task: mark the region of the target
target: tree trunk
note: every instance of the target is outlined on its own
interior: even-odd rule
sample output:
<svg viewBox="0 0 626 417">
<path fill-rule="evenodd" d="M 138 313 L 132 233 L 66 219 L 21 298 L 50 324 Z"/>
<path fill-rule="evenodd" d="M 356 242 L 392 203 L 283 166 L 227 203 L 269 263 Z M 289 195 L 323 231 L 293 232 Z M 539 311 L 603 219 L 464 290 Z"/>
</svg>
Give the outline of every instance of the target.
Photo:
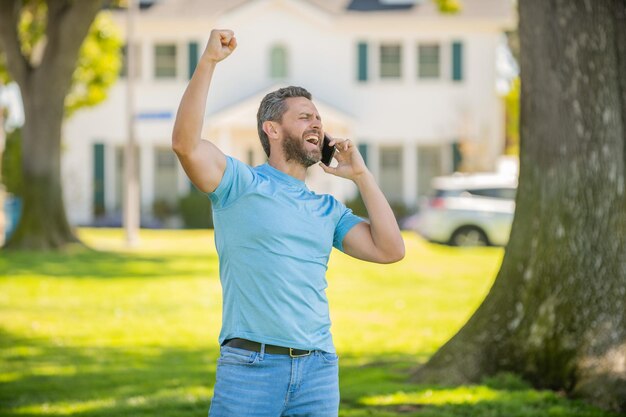
<svg viewBox="0 0 626 417">
<path fill-rule="evenodd" d="M 68 224 L 63 203 L 61 175 L 61 131 L 64 114 L 64 99 L 69 89 L 81 45 L 96 14 L 101 6 L 102 0 L 81 1 L 59 0 L 47 0 L 48 9 L 46 32 L 46 45 L 39 64 L 35 65 L 22 54 L 17 33 L 21 3 L 2 0 L 0 6 L 0 40 L 6 53 L 9 72 L 20 87 L 24 104 L 25 122 L 23 129 L 23 142 L 22 171 L 24 179 L 23 212 L 17 228 L 6 247 L 13 249 L 29 249 L 42 250 L 63 248 L 66 244 L 78 242 Z"/>
<path fill-rule="evenodd" d="M 68 243 L 79 242 L 71 230 L 66 218 L 62 194 L 61 171 L 61 132 L 63 117 L 64 92 L 56 92 L 41 75 L 35 74 L 29 78 L 27 86 L 22 87 L 25 117 L 22 135 L 23 146 L 22 163 L 22 173 L 24 181 L 23 208 L 21 219 L 15 232 L 7 245 L 8 248 L 39 250 L 62 248 Z"/>
<path fill-rule="evenodd" d="M 415 373 L 415 380 L 442 383 L 478 382 L 485 376 L 504 371 L 519 373 L 538 387 L 565 391 L 607 409 L 626 411 L 626 195 L 625 191 L 626 137 L 626 0 L 525 0 L 519 2 L 522 80 L 520 174 L 516 213 L 510 240 L 497 278 L 486 299 L 464 327 Z"/>
</svg>

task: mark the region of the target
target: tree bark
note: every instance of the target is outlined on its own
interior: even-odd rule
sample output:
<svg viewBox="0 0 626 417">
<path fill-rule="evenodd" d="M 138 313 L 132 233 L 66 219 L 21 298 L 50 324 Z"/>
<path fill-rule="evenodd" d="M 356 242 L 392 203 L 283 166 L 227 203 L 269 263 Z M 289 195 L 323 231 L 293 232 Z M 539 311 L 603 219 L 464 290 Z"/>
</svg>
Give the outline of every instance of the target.
<svg viewBox="0 0 626 417">
<path fill-rule="evenodd" d="M 626 194 L 625 190 L 626 140 L 626 0 L 525 0 L 519 2 L 521 53 L 521 123 L 520 174 L 516 213 L 509 242 L 501 268 L 489 294 L 467 324 L 422 367 L 415 372 L 415 380 L 442 383 L 478 382 L 485 376 L 504 371 L 516 372 L 538 387 L 565 391 L 607 409 L 626 412 Z"/>
<path fill-rule="evenodd" d="M 23 150 L 22 169 L 25 185 L 22 216 L 15 233 L 7 244 L 7 248 L 44 250 L 63 248 L 66 244 L 78 242 L 67 221 L 62 195 L 61 168 L 61 131 L 64 114 L 64 100 L 70 86 L 80 48 L 97 13 L 102 5 L 102 0 L 48 0 L 48 18 L 46 30 L 46 45 L 40 64 L 35 66 L 22 55 L 17 32 L 21 2 L 0 0 L 0 40 L 6 53 L 9 72 L 20 87 L 24 105 L 25 120 L 23 128 Z"/>
</svg>

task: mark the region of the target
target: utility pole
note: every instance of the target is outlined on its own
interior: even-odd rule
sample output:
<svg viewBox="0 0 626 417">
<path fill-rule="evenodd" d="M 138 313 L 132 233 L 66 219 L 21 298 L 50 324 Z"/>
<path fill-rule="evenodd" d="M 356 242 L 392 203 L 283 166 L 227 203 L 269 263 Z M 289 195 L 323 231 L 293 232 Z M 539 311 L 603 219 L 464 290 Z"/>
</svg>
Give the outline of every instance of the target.
<svg viewBox="0 0 626 417">
<path fill-rule="evenodd" d="M 127 0 L 127 32 L 126 36 L 127 88 L 126 100 L 127 110 L 127 132 L 128 136 L 125 149 L 124 166 L 125 189 L 124 208 L 124 225 L 127 247 L 134 247 L 138 245 L 139 241 L 140 211 L 139 186 L 137 160 L 137 150 L 135 132 L 135 100 L 134 90 L 135 68 L 135 35 L 134 31 L 136 7 L 135 0 Z"/>
</svg>

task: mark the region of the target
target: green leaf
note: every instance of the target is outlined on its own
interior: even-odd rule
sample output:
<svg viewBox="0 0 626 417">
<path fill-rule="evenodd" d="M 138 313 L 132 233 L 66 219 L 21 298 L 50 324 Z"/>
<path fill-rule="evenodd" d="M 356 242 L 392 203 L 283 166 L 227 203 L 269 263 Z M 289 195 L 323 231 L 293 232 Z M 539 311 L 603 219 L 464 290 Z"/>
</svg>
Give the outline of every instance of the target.
<svg viewBox="0 0 626 417">
<path fill-rule="evenodd" d="M 436 3 L 441 13 L 448 14 L 454 14 L 460 12 L 462 8 L 461 0 L 435 0 Z"/>
<path fill-rule="evenodd" d="M 0 86 L 5 85 L 7 85 L 11 80 L 11 78 L 6 67 L 6 57 L 3 51 L 1 49 L 0 51 Z"/>
<path fill-rule="evenodd" d="M 2 183 L 5 185 L 8 192 L 17 196 L 21 196 L 23 192 L 23 183 L 21 165 L 22 167 L 22 140 L 21 129 L 16 129 L 6 135 L 5 149 L 2 155 L 2 173 Z"/>
<path fill-rule="evenodd" d="M 95 19 L 81 48 L 77 66 L 73 75 L 71 88 L 65 100 L 65 109 L 66 117 L 70 116 L 79 108 L 97 105 L 106 99 L 108 90 L 117 80 L 121 65 L 121 51 L 122 43 L 121 36 L 109 13 L 101 12 Z"/>
</svg>

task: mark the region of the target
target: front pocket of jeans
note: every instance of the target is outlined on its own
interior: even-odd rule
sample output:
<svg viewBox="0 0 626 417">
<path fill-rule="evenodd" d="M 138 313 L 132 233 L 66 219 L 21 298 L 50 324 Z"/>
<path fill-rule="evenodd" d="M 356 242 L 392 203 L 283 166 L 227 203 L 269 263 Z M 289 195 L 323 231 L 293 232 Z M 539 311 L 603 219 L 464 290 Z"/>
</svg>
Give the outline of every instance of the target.
<svg viewBox="0 0 626 417">
<path fill-rule="evenodd" d="M 222 347 L 220 354 L 219 363 L 227 364 L 250 365 L 254 364 L 258 358 L 258 352 L 254 352 L 241 349 L 232 348 L 228 347 Z"/>
<path fill-rule="evenodd" d="M 324 361 L 325 362 L 331 364 L 337 364 L 339 359 L 337 354 L 335 353 L 326 352 L 320 351 L 320 355 Z"/>
</svg>

